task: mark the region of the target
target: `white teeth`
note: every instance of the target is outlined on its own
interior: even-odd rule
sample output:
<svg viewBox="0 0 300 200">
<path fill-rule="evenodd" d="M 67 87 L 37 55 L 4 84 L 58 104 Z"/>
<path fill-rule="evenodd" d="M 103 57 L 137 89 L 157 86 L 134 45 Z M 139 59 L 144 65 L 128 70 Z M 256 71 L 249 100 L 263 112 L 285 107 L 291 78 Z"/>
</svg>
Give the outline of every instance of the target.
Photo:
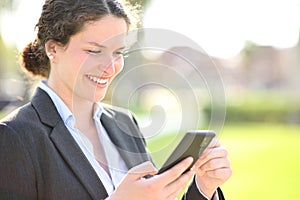
<svg viewBox="0 0 300 200">
<path fill-rule="evenodd" d="M 98 84 L 105 84 L 109 81 L 108 80 L 106 77 L 105 79 L 99 78 L 92 76 L 88 75 L 87 77 L 95 83 Z"/>
</svg>

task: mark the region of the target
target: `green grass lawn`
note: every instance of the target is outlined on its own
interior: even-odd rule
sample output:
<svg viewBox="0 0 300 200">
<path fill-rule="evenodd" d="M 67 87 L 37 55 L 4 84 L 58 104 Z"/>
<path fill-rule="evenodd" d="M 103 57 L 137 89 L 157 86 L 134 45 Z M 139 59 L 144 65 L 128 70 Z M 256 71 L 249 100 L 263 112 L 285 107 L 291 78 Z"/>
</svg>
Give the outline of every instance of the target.
<svg viewBox="0 0 300 200">
<path fill-rule="evenodd" d="M 227 200 L 260 200 L 270 199 L 274 200 L 293 199 L 300 199 L 300 193 L 299 187 L 300 183 L 300 126 L 269 124 L 240 124 L 238 125 L 225 125 L 222 133 L 218 137 L 222 143 L 229 151 L 229 155 L 233 170 L 233 174 L 229 181 L 224 184 L 222 188 Z M 159 165 L 163 162 L 165 155 L 169 154 L 171 150 L 164 153 L 164 150 L 156 150 L 161 149 L 175 139 L 170 135 L 164 137 L 148 141 L 150 151 L 153 152 L 154 160 Z"/>
</svg>

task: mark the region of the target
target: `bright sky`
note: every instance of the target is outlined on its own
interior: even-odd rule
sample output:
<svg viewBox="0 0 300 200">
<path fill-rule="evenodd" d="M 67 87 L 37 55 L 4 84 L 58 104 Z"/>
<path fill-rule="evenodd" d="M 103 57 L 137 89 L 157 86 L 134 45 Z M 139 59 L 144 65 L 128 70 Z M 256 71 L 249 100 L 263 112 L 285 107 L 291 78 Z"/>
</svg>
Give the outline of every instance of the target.
<svg viewBox="0 0 300 200">
<path fill-rule="evenodd" d="M 23 49 L 29 42 L 33 41 L 36 35 L 34 31 L 35 26 L 38 21 L 44 0 L 28 0 L 24 1 L 20 0 L 16 11 L 14 12 L 10 11 L 5 13 L 0 13 L 2 14 L 1 19 L 0 29 L 2 36 L 6 43 L 11 44 L 16 44 L 18 49 Z"/>
<path fill-rule="evenodd" d="M 209 54 L 225 58 L 231 57 L 237 54 L 244 45 L 246 40 L 250 40 L 261 45 L 270 45 L 280 48 L 286 48 L 294 46 L 298 41 L 300 26 L 300 0 L 154 0 L 145 17 L 145 27 L 154 28 L 162 28 L 171 30 L 183 34 L 193 40 L 205 50 Z"/>
<path fill-rule="evenodd" d="M 280 48 L 286 48 L 294 46 L 297 43 L 300 29 L 300 0 L 200 0 L 151 0 L 153 1 L 146 13 L 144 24 L 146 28 L 159 28 L 168 29 L 183 34 L 193 40 L 204 49 L 207 53 L 224 58 L 228 58 L 234 56 L 240 51 L 244 44 L 245 40 L 250 40 L 261 45 L 271 45 Z M 19 50 L 26 44 L 34 39 L 33 29 L 38 19 L 40 13 L 43 0 L 27 0 L 20 2 L 16 13 L 8 12 L 2 18 L 0 29 L 6 42 L 11 43 L 16 43 Z"/>
</svg>

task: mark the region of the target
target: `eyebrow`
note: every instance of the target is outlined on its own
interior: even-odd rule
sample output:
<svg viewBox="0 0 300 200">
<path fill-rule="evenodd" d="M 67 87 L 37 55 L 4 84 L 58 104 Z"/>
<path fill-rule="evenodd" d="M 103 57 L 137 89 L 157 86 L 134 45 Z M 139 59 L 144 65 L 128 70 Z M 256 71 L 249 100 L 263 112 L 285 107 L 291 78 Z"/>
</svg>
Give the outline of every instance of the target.
<svg viewBox="0 0 300 200">
<path fill-rule="evenodd" d="M 99 47 L 100 48 L 107 48 L 107 47 L 96 42 L 87 42 L 88 44 Z M 127 48 L 125 46 L 121 46 L 123 47 L 118 48 L 118 50 Z"/>
<path fill-rule="evenodd" d="M 92 45 L 95 46 L 103 48 L 105 48 L 107 47 L 96 42 L 87 42 L 87 43 Z"/>
</svg>

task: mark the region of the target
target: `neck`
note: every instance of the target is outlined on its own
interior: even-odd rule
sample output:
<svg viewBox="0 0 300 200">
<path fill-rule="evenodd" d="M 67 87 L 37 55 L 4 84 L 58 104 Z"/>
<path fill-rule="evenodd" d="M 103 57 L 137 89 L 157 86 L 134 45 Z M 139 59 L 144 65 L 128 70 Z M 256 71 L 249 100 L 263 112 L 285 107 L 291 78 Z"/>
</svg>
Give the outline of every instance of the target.
<svg viewBox="0 0 300 200">
<path fill-rule="evenodd" d="M 94 125 L 93 119 L 93 115 L 94 103 L 92 102 L 86 101 L 82 101 L 82 99 L 77 99 L 73 98 L 73 103 L 71 112 L 72 112 L 76 120 L 76 126 L 81 127 L 87 127 L 93 125 Z"/>
<path fill-rule="evenodd" d="M 64 102 L 74 116 L 76 120 L 76 126 L 79 127 L 85 126 L 85 127 L 89 126 L 93 124 L 93 114 L 94 102 L 88 100 L 76 95 L 73 92 L 62 85 L 57 84 L 58 80 L 54 85 L 52 80 L 48 80 L 48 86 L 52 88 L 56 93 Z"/>
</svg>

